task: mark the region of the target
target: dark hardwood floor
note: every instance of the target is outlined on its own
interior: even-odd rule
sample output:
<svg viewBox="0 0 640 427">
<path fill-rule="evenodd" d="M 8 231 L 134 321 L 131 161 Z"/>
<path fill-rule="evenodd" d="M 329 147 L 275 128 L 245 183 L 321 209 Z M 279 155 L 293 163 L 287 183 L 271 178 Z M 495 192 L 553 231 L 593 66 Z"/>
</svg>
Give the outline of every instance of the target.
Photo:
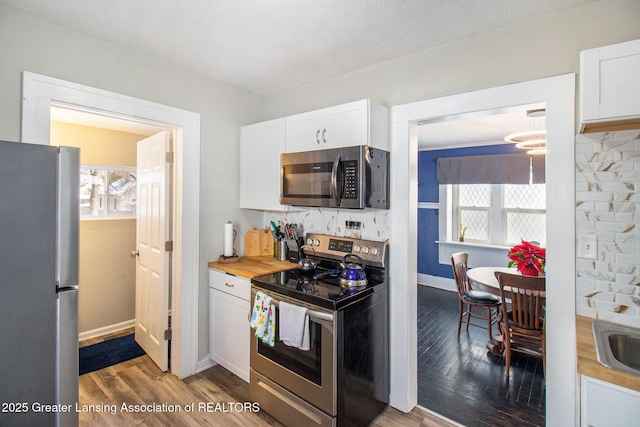
<svg viewBox="0 0 640 427">
<path fill-rule="evenodd" d="M 418 289 L 418 401 L 419 405 L 467 426 L 543 426 L 545 422 L 545 386 L 542 359 L 513 353 L 510 380 L 505 375 L 505 363 L 503 358 L 494 356 L 486 348 L 488 336 L 487 330 L 470 326 L 468 332 L 463 328 L 458 339 L 457 334 L 458 303 L 456 293 L 420 285 Z"/>
</svg>

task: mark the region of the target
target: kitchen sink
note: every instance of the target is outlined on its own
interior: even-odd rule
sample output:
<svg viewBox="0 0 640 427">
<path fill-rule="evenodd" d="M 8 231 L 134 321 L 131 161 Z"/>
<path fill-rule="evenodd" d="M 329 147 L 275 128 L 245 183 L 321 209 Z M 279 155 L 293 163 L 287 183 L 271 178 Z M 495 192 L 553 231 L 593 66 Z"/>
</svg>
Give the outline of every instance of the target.
<svg viewBox="0 0 640 427">
<path fill-rule="evenodd" d="M 592 326 L 598 362 L 607 367 L 620 371 L 640 376 L 640 329 L 630 327 L 600 320 L 592 320 Z"/>
</svg>

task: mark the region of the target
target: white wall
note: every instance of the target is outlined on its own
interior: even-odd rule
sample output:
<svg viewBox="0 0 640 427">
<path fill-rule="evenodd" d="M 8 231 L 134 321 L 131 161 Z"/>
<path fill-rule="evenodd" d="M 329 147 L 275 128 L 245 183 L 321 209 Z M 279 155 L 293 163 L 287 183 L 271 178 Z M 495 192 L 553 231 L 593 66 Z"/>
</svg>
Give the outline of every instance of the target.
<svg viewBox="0 0 640 427">
<path fill-rule="evenodd" d="M 541 78 L 575 72 L 579 70 L 579 54 L 581 50 L 640 38 L 640 2 L 636 0 L 604 0 L 593 2 L 566 12 L 498 29 L 492 32 L 431 49 L 359 70 L 325 81 L 287 91 L 266 99 L 267 118 L 275 118 L 368 97 L 388 107 L 401 104 Z"/>
<path fill-rule="evenodd" d="M 223 222 L 233 219 L 242 234 L 252 226 L 261 226 L 262 215 L 252 212 L 241 212 L 238 208 L 238 146 L 240 126 L 263 120 L 263 99 L 251 93 L 229 86 L 176 66 L 159 61 L 149 56 L 42 21 L 0 6 L 0 50 L 2 57 L 0 68 L 0 139 L 20 141 L 21 72 L 25 70 L 151 101 L 199 113 L 201 117 L 200 263 L 198 319 L 200 327 L 198 333 L 198 358 L 202 360 L 208 353 L 208 309 L 207 262 L 218 258 L 222 250 Z"/>
</svg>

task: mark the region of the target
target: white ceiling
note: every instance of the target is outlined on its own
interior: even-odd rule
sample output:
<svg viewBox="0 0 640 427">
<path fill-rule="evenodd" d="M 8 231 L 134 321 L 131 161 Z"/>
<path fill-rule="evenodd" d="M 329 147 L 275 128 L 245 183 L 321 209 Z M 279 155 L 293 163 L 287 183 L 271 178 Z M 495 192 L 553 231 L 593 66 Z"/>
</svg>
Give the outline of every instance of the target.
<svg viewBox="0 0 640 427">
<path fill-rule="evenodd" d="M 464 38 L 472 37 L 501 27 L 579 6 L 595 0 L 352 0 L 134 0 L 0 0 L 0 4 L 94 37 L 112 42 L 187 68 L 235 86 L 266 96 L 296 87 L 324 80 L 348 72 Z M 420 148 L 437 148 L 442 145 L 469 145 L 478 139 L 482 143 L 501 140 L 506 134 L 518 130 L 521 120 L 508 114 L 501 117 L 490 116 L 467 118 L 458 122 L 448 121 L 421 127 Z M 136 129 L 135 133 L 146 134 L 154 129 Z"/>
<path fill-rule="evenodd" d="M 500 111 L 482 111 L 472 115 L 447 117 L 440 121 L 428 123 L 420 123 L 418 130 L 418 150 L 430 150 L 457 147 L 463 147 L 484 145 L 505 144 L 504 137 L 512 133 L 538 131 L 546 129 L 546 122 L 545 117 L 528 117 L 526 111 L 545 107 L 539 103 L 534 105 L 522 106 Z"/>
</svg>

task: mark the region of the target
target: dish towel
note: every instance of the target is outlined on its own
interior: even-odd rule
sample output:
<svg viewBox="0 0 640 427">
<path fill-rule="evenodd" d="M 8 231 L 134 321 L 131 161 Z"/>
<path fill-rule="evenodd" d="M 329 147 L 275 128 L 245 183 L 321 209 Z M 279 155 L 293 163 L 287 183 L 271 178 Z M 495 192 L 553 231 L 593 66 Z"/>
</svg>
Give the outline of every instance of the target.
<svg viewBox="0 0 640 427">
<path fill-rule="evenodd" d="M 276 319 L 274 306 L 271 302 L 272 298 L 262 292 L 258 291 L 254 301 L 250 324 L 251 328 L 255 330 L 255 337 L 259 339 L 263 342 L 273 347 L 275 343 L 275 337 Z"/>
<path fill-rule="evenodd" d="M 309 340 L 309 318 L 306 308 L 280 301 L 279 307 L 279 339 L 286 345 L 298 348 L 305 351 L 310 349 Z"/>
</svg>

